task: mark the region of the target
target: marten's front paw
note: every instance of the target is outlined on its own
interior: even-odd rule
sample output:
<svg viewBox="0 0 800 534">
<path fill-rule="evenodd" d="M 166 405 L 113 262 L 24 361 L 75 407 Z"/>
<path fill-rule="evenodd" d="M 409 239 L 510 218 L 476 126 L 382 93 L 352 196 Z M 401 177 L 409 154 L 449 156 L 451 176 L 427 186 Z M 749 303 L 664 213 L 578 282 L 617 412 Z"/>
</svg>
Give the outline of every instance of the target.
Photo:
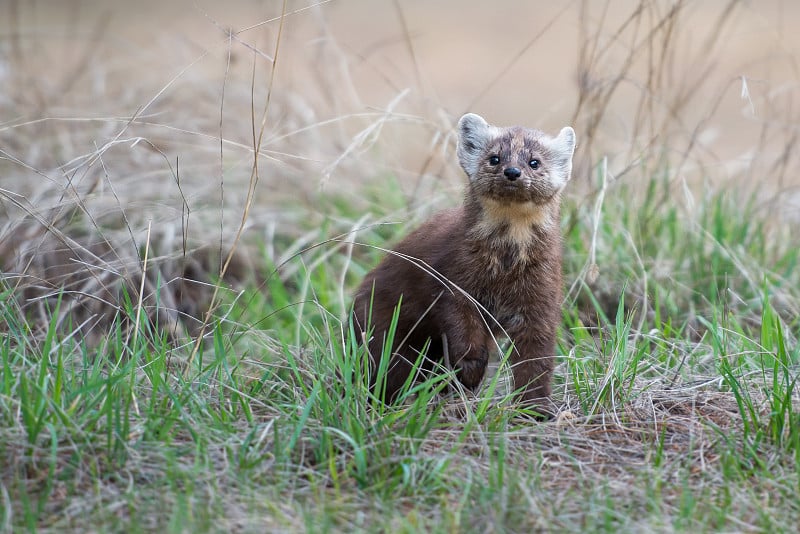
<svg viewBox="0 0 800 534">
<path fill-rule="evenodd" d="M 464 356 L 456 365 L 456 375 L 459 381 L 467 388 L 474 390 L 479 386 L 485 374 L 488 363 L 489 356 L 487 348 L 482 348 L 477 354 Z"/>
</svg>

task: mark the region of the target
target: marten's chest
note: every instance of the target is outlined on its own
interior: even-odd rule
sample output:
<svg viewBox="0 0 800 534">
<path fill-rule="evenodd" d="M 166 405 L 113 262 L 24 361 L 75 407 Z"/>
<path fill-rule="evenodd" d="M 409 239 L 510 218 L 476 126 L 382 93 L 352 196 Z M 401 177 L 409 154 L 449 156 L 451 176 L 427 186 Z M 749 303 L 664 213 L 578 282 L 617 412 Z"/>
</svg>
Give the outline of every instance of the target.
<svg viewBox="0 0 800 534">
<path fill-rule="evenodd" d="M 482 307 L 505 326 L 517 326 L 536 304 L 548 300 L 559 271 L 557 254 L 542 241 L 526 246 L 510 241 L 496 240 L 492 242 L 474 242 L 464 250 L 465 254 L 457 260 L 462 288 L 480 303 Z"/>
<path fill-rule="evenodd" d="M 547 255 L 552 241 L 550 234 L 556 230 L 547 211 L 527 204 L 509 206 L 497 203 L 488 203 L 478 216 L 468 222 L 463 250 L 466 261 L 474 263 L 474 268 L 492 279 L 492 283 L 525 275 L 537 269 L 542 257 Z"/>
<path fill-rule="evenodd" d="M 461 259 L 461 265 L 459 269 L 463 275 L 464 288 L 484 305 L 497 308 L 501 302 L 506 302 L 511 306 L 518 301 L 526 300 L 532 279 L 539 278 L 540 262 L 527 250 L 520 250 L 514 246 L 502 246 L 491 249 L 482 246 L 473 250 L 466 258 Z"/>
<path fill-rule="evenodd" d="M 537 271 L 542 269 L 546 254 L 542 248 L 529 243 L 522 243 L 509 239 L 500 238 L 470 243 L 466 256 L 463 261 L 471 265 L 470 270 L 475 276 L 476 283 L 482 283 L 490 287 L 505 286 L 517 289 L 525 285 L 527 279 L 537 275 Z"/>
</svg>

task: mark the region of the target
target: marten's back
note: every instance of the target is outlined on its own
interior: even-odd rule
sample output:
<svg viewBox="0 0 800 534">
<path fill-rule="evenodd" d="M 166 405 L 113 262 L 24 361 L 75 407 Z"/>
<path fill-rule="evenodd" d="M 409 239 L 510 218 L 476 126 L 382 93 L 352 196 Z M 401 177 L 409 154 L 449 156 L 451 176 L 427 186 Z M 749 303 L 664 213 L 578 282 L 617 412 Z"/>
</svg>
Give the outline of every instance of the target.
<svg viewBox="0 0 800 534">
<path fill-rule="evenodd" d="M 452 262 L 462 247 L 464 239 L 464 209 L 460 207 L 439 212 L 410 234 L 388 253 L 376 268 L 366 275 L 355 294 L 354 311 L 357 327 L 366 332 L 367 325 L 374 327 L 374 332 L 384 332 L 388 327 L 395 309 L 402 295 L 402 304 L 404 324 L 426 316 L 425 312 L 440 292 L 448 290 L 449 286 L 440 271 L 445 270 L 448 263 Z"/>
</svg>

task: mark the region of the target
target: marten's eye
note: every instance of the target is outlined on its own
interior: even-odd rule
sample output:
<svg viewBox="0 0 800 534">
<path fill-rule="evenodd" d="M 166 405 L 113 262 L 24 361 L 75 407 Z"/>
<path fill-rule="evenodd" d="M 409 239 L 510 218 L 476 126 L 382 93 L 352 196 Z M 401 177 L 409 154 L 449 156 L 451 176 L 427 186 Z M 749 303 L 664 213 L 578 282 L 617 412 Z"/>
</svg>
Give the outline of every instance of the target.
<svg viewBox="0 0 800 534">
<path fill-rule="evenodd" d="M 490 165 L 497 165 L 500 163 L 500 159 L 498 156 L 494 155 L 492 156 L 490 156 L 489 161 L 488 159 Z"/>
<path fill-rule="evenodd" d="M 529 161 L 529 166 L 533 169 L 538 169 L 541 163 L 539 159 L 534 158 Z"/>
</svg>

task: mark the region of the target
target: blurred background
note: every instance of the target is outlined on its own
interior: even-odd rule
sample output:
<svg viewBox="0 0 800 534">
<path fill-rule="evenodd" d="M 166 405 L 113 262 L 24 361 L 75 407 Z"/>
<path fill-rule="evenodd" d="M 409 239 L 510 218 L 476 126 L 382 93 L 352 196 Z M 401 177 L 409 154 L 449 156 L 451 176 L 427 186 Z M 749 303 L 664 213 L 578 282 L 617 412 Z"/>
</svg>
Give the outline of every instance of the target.
<svg viewBox="0 0 800 534">
<path fill-rule="evenodd" d="M 252 146 L 253 108 L 259 124 L 269 91 L 273 108 L 266 122 L 264 148 L 286 147 L 281 163 L 291 165 L 290 156 L 327 166 L 338 158 L 332 138 L 346 146 L 381 114 L 388 131 L 372 131 L 368 140 L 379 153 L 369 164 L 390 167 L 403 182 L 416 180 L 426 158 L 462 112 L 473 111 L 500 125 L 519 124 L 555 131 L 568 122 L 576 127 L 583 151 L 579 154 L 584 175 L 603 157 L 609 157 L 617 175 L 658 150 L 689 161 L 674 172 L 694 175 L 698 165 L 710 166 L 700 174 L 717 181 L 751 173 L 754 160 L 759 162 L 757 180 L 791 187 L 785 172 L 769 167 L 779 159 L 784 168 L 795 158 L 786 150 L 796 134 L 799 37 L 794 29 L 800 10 L 797 2 L 687 1 L 550 2 L 501 0 L 490 7 L 481 2 L 443 1 L 232 1 L 139 2 L 8 0 L 1 7 L 2 144 L 18 157 L 33 149 L 41 159 L 27 161 L 43 171 L 93 149 L 67 135 L 92 128 L 75 119 L 104 120 L 109 137 L 91 136 L 92 142 L 105 142 L 126 125 L 111 120 L 135 117 L 132 127 L 144 122 L 161 125 L 149 136 L 172 155 L 193 150 L 216 137 Z M 348 184 L 353 175 L 332 172 L 330 177 Z M 57 149 L 42 145 L 43 135 L 57 143 Z M 320 135 L 312 144 L 303 133 Z M 374 179 L 368 170 L 357 179 Z"/>
</svg>

